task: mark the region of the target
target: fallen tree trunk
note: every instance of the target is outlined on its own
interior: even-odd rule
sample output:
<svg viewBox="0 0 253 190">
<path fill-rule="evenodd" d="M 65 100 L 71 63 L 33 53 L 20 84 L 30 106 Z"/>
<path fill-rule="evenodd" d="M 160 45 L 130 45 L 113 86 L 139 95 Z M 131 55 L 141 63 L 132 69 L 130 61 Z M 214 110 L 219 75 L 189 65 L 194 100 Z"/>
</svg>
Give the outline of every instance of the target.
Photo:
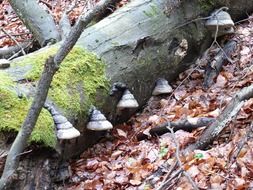
<svg viewBox="0 0 253 190">
<path fill-rule="evenodd" d="M 181 130 L 188 131 L 192 131 L 195 129 L 202 127 L 207 126 L 214 122 L 215 120 L 214 118 L 202 117 L 198 118 L 189 118 L 181 120 L 174 122 L 167 122 L 160 125 L 149 130 L 148 134 L 141 133 L 137 134 L 137 137 L 138 141 L 142 140 L 147 139 L 152 136 L 160 136 L 171 131 L 169 129 L 168 127 L 170 127 L 174 130 L 173 131 Z"/>
<path fill-rule="evenodd" d="M 151 95 L 156 79 L 160 77 L 165 78 L 171 81 L 184 69 L 192 63 L 197 56 L 208 46 L 211 41 L 211 36 L 205 28 L 202 21 L 191 23 L 182 27 L 176 28 L 183 23 L 197 18 L 202 15 L 206 16 L 216 6 L 228 6 L 234 19 L 236 19 L 243 15 L 246 9 L 249 13 L 253 7 L 249 1 L 238 2 L 234 0 L 228 1 L 220 1 L 211 5 L 203 3 L 197 0 L 189 2 L 185 1 L 176 3 L 172 3 L 168 0 L 159 1 L 157 0 L 148 0 L 144 1 L 133 1 L 123 8 L 119 10 L 95 25 L 85 30 L 77 43 L 76 49 L 72 53 L 72 57 L 67 58 L 59 74 L 65 74 L 65 80 L 59 81 L 56 76 L 49 92 L 49 96 L 76 127 L 81 131 L 82 135 L 76 141 L 66 145 L 64 152 L 68 157 L 81 152 L 90 145 L 95 143 L 100 133 L 87 130 L 86 126 L 88 115 L 88 109 L 90 105 L 95 105 L 104 113 L 111 122 L 116 123 L 124 121 L 130 117 L 135 110 L 127 110 L 121 115 L 117 115 L 116 106 L 122 93 L 115 94 L 117 96 L 109 96 L 109 90 L 113 83 L 118 82 L 125 83 L 138 101 L 142 107 Z M 48 54 L 54 54 L 56 47 L 54 46 L 20 58 L 13 61 L 12 66 L 3 72 L 16 81 L 16 91 L 26 92 L 28 98 L 40 74 L 40 68 Z M 41 133 L 40 139 L 34 139 L 44 143 L 43 137 L 45 134 L 39 130 L 36 132 Z M 99 58 L 92 56 L 89 52 L 95 53 Z M 106 65 L 100 64 L 98 58 L 102 60 Z M 52 119 L 48 119 L 52 125 Z M 242 14 L 240 10 L 244 10 Z M 41 124 L 43 127 L 43 120 Z"/>
<path fill-rule="evenodd" d="M 60 35 L 58 31 L 57 30 L 56 25 L 51 15 L 46 12 L 35 0 L 26 1 L 10 0 L 9 2 L 16 13 L 19 17 L 33 34 L 35 38 L 39 43 L 42 47 L 47 45 L 49 43 L 54 43 L 60 40 Z"/>
<path fill-rule="evenodd" d="M 55 77 L 48 96 L 55 104 L 82 133 L 81 137 L 76 140 L 65 144 L 64 151 L 65 158 L 78 154 L 88 147 L 96 142 L 101 133 L 87 130 L 86 125 L 88 117 L 88 109 L 91 104 L 96 106 L 114 123 L 125 121 L 136 110 L 129 110 L 121 115 L 117 115 L 116 106 L 121 95 L 121 92 L 115 96 L 109 96 L 109 90 L 114 82 L 125 82 L 142 107 L 151 95 L 154 84 L 158 77 L 162 77 L 172 81 L 180 71 L 187 67 L 209 44 L 211 40 L 202 22 L 194 23 L 175 29 L 179 25 L 202 15 L 206 16 L 215 6 L 209 5 L 207 10 L 203 10 L 203 4 L 196 0 L 189 2 L 184 1 L 180 4 L 173 4 L 168 0 L 148 0 L 146 1 L 134 1 L 97 24 L 84 31 L 76 47 L 69 57 L 67 57 L 60 70 Z M 57 48 L 53 47 L 45 48 L 35 53 L 20 58 L 13 61 L 11 67 L 0 72 L 0 93 L 7 96 L 0 96 L 0 103 L 4 109 L 0 109 L 1 130 L 7 129 L 7 131 L 18 128 L 9 128 L 14 126 L 18 126 L 22 123 L 29 105 L 29 99 L 37 80 L 40 75 L 41 68 L 48 54 L 54 54 Z M 57 148 L 54 142 L 54 124 L 48 112 L 43 110 L 31 139 L 33 141 Z M 253 7 L 252 3 L 246 0 L 238 2 L 231 0 L 224 3 L 214 3 L 217 7 L 225 5 L 230 7 L 230 12 L 235 20 L 241 15 L 241 10 L 251 11 Z M 43 173 L 45 164 L 38 165 L 38 173 Z M 10 92 L 6 93 L 6 86 L 10 87 Z M 19 179 L 22 185 L 29 183 Z M 187 46 L 183 46 L 182 41 L 187 41 Z M 17 94 L 21 97 L 25 95 L 28 98 L 17 98 Z M 98 57 L 93 56 L 89 53 L 94 52 Z M 98 58 L 102 59 L 105 64 L 101 63 Z M 8 96 L 13 102 L 9 104 Z"/>
</svg>

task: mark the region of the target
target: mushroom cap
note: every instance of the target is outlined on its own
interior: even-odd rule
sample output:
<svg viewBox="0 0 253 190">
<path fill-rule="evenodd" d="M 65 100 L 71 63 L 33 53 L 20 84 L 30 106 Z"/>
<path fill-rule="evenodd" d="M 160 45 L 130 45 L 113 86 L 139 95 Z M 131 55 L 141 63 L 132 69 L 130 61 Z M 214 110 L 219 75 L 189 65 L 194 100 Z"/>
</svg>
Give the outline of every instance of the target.
<svg viewBox="0 0 253 190">
<path fill-rule="evenodd" d="M 6 59 L 0 59 L 0 68 L 4 68 L 2 69 L 10 67 L 10 61 Z"/>
<path fill-rule="evenodd" d="M 80 132 L 76 129 L 73 127 L 66 129 L 61 129 L 57 131 L 57 138 L 62 140 L 66 139 L 66 140 L 68 139 L 72 139 L 77 137 L 80 136 Z"/>
<path fill-rule="evenodd" d="M 66 129 L 72 128 L 74 126 L 68 121 L 64 123 L 56 124 L 56 126 L 57 130 Z"/>
<path fill-rule="evenodd" d="M 160 78 L 160 79 L 157 80 L 156 85 L 152 93 L 152 95 L 156 96 L 159 95 L 164 94 L 168 94 L 172 92 L 173 90 L 171 86 L 169 85 L 167 80 L 165 79 Z"/>
<path fill-rule="evenodd" d="M 212 13 L 211 18 L 208 19 L 205 24 L 208 28 L 215 29 L 217 25 L 220 27 L 233 27 L 234 25 L 233 19 L 232 21 L 230 14 L 225 11 L 221 11 L 217 13 L 216 12 Z"/>
<path fill-rule="evenodd" d="M 136 99 L 122 99 L 118 102 L 117 107 L 118 108 L 135 108 L 139 107 L 139 105 Z"/>
<path fill-rule="evenodd" d="M 61 114 L 55 109 L 55 108 L 51 106 L 50 108 L 50 112 L 52 116 Z"/>
<path fill-rule="evenodd" d="M 54 114 L 53 119 L 55 123 L 56 124 L 60 124 L 68 122 L 67 118 L 62 115 L 58 114 L 59 115 L 55 115 Z"/>
<path fill-rule="evenodd" d="M 102 120 L 98 121 L 90 121 L 87 125 L 87 129 L 91 130 L 98 131 L 108 130 L 113 128 L 113 125 L 107 120 Z"/>
<path fill-rule="evenodd" d="M 106 118 L 100 111 L 95 108 L 94 108 L 91 113 L 90 120 L 91 121 L 101 121 L 106 120 Z"/>
<path fill-rule="evenodd" d="M 232 34 L 236 32 L 235 31 L 233 27 L 224 27 L 226 28 L 222 28 L 218 30 L 218 32 L 217 37 L 228 34 Z M 212 32 L 212 37 L 215 37 L 216 33 L 217 32 Z"/>
<path fill-rule="evenodd" d="M 123 94 L 121 99 L 120 100 L 117 105 L 117 108 L 135 108 L 139 107 L 139 105 L 137 101 L 134 97 L 132 93 L 128 90 L 125 90 Z"/>
</svg>

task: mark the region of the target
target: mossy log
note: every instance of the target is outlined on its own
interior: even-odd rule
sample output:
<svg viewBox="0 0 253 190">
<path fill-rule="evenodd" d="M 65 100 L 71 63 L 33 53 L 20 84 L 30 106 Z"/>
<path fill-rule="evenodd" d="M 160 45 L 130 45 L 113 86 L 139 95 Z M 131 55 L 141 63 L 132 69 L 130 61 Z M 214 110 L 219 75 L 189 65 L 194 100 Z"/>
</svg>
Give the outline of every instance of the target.
<svg viewBox="0 0 253 190">
<path fill-rule="evenodd" d="M 253 5 L 250 0 L 237 1 L 233 0 L 220 1 L 216 0 L 209 1 L 195 0 L 189 1 L 149 0 L 141 1 L 135 0 L 101 21 L 85 30 L 72 51 L 65 60 L 55 77 L 48 96 L 62 112 L 74 125 L 81 132 L 81 136 L 76 140 L 65 145 L 64 152 L 67 157 L 78 154 L 91 145 L 96 143 L 101 133 L 87 130 L 86 125 L 88 117 L 88 110 L 91 105 L 98 107 L 113 124 L 127 120 L 135 110 L 127 110 L 120 115 L 116 111 L 116 106 L 121 95 L 120 93 L 115 96 L 109 96 L 109 91 L 113 83 L 121 82 L 126 84 L 142 107 L 150 97 L 157 78 L 161 77 L 171 81 L 183 70 L 193 63 L 197 56 L 209 46 L 211 41 L 211 36 L 204 26 L 204 21 L 202 20 L 178 27 L 184 23 L 200 17 L 208 16 L 213 9 L 225 6 L 230 8 L 229 12 L 234 20 L 243 17 L 245 13 L 253 11 Z M 0 130 L 5 131 L 18 130 L 26 113 L 31 98 L 45 60 L 49 55 L 53 55 L 58 47 L 57 43 L 56 45 L 44 48 L 37 52 L 13 60 L 10 68 L 0 71 Z M 30 140 L 55 148 L 57 144 L 54 134 L 54 124 L 48 113 L 44 110 L 33 134 Z"/>
</svg>

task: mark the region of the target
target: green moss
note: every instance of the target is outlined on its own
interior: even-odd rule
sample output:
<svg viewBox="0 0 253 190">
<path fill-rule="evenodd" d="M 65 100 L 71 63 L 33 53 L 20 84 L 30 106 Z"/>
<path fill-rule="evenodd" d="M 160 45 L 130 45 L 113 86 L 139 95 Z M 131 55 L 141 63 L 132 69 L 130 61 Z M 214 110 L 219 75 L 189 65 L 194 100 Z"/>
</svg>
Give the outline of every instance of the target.
<svg viewBox="0 0 253 190">
<path fill-rule="evenodd" d="M 107 93 L 109 88 L 109 84 L 105 76 L 105 64 L 103 63 L 94 55 L 85 51 L 82 47 L 75 47 L 64 60 L 58 72 L 56 73 L 49 91 L 49 97 L 60 107 L 65 111 L 65 114 L 72 113 L 76 113 L 76 114 L 87 111 L 91 104 L 97 104 L 103 102 L 96 102 L 97 97 L 97 89 L 101 93 Z M 32 70 L 27 74 L 26 78 L 29 80 L 35 81 L 39 79 L 43 68 L 44 63 L 48 55 L 54 55 L 57 49 L 55 46 L 54 48 L 49 48 L 46 52 L 44 51 L 18 62 L 15 64 L 23 65 L 32 64 Z"/>
<path fill-rule="evenodd" d="M 207 11 L 207 12 L 211 10 L 214 6 L 215 5 L 215 1 L 213 0 L 198 0 L 200 5 L 201 10 Z"/>
<path fill-rule="evenodd" d="M 155 4 L 151 4 L 150 7 L 151 8 L 147 11 L 144 10 L 143 12 L 146 16 L 151 18 L 157 16 L 159 13 L 159 11 L 156 5 Z"/>
<path fill-rule="evenodd" d="M 10 88 L 15 86 L 11 79 L 7 75 L 0 71 L 0 123 L 1 123 L 0 127 L 0 131 L 9 132 L 18 132 L 25 118 L 29 108 L 31 104 L 31 100 L 24 98 L 21 99 L 17 97 L 16 93 Z M 54 124 L 52 119 L 50 115 L 46 110 L 42 110 L 38 120 L 35 128 L 31 135 L 30 142 L 34 142 L 37 143 L 42 144 L 49 147 L 54 147 L 56 143 L 56 138 L 54 132 Z"/>
</svg>

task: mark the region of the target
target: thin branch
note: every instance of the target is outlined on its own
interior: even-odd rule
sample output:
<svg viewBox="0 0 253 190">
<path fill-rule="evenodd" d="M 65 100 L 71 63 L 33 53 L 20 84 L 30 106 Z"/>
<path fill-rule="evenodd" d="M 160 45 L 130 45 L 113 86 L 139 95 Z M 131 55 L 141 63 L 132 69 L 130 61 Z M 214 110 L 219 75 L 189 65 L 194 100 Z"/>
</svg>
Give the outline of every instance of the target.
<svg viewBox="0 0 253 190">
<path fill-rule="evenodd" d="M 168 130 L 171 132 L 172 138 L 175 144 L 176 148 L 175 156 L 176 158 L 176 163 L 175 161 L 174 166 L 178 165 L 179 167 L 179 169 L 168 179 L 167 180 L 168 176 L 164 179 L 167 179 L 159 186 L 157 190 L 162 190 L 169 189 L 170 183 L 173 179 L 182 173 L 183 173 L 191 184 L 194 190 L 199 190 L 199 189 L 196 184 L 189 175 L 184 169 L 183 165 L 180 159 L 180 146 L 175 136 L 174 129 L 169 126 L 167 126 Z"/>
<path fill-rule="evenodd" d="M 220 12 L 224 10 L 228 10 L 228 7 L 222 7 L 218 9 L 213 15 L 205 17 L 197 18 L 186 22 L 180 25 L 179 25 L 172 29 L 173 30 L 175 30 L 183 27 L 194 22 L 196 22 L 202 20 L 206 20 L 212 18 L 213 16 L 217 17 L 216 15 Z"/>
<path fill-rule="evenodd" d="M 11 60 L 18 56 L 22 51 L 22 49 L 19 50 L 19 51 L 14 54 L 10 57 L 9 56 L 8 60 Z M 31 44 L 32 46 L 33 41 L 29 42 L 26 46 L 25 48 L 24 46 L 24 49 L 28 48 Z"/>
<path fill-rule="evenodd" d="M 237 147 L 235 151 L 233 153 L 230 160 L 231 165 L 232 165 L 238 156 L 241 150 L 247 142 L 250 137 L 251 134 L 252 136 L 253 128 L 253 122 L 251 122 L 251 124 L 246 132 L 246 133 L 240 141 L 241 142 L 237 143 Z"/>
<path fill-rule="evenodd" d="M 215 122 L 214 122 L 207 128 L 204 131 L 196 143 L 190 145 L 186 148 L 185 152 L 189 152 L 194 150 L 197 149 L 203 149 L 207 147 L 210 144 L 220 135 L 221 131 L 225 128 L 227 123 L 228 123 L 234 118 L 235 118 L 238 113 L 244 104 L 245 101 L 253 97 L 253 84 L 251 85 L 242 89 L 236 94 L 218 117 Z"/>
<path fill-rule="evenodd" d="M 180 146 L 175 136 L 175 134 L 172 128 L 170 127 L 167 128 L 170 130 L 170 131 L 172 135 L 173 140 L 176 146 L 176 155 L 175 155 L 180 168 L 183 170 L 183 173 L 188 179 L 194 189 L 194 190 L 198 190 L 199 189 L 195 183 L 189 175 L 183 168 L 183 165 L 180 159 Z"/>
<path fill-rule="evenodd" d="M 119 0 L 105 0 L 99 3 L 98 3 L 96 7 L 91 11 L 85 15 L 80 18 L 77 23 L 71 31 L 69 36 L 61 45 L 59 49 L 54 57 L 50 57 L 46 60 L 42 74 L 40 79 L 38 83 L 34 99 L 33 98 L 32 104 L 28 112 L 24 122 L 19 132 L 12 145 L 6 160 L 6 162 L 3 173 L 0 180 L 0 189 L 4 189 L 11 180 L 10 179 L 13 174 L 18 166 L 19 162 L 19 158 L 18 155 L 24 150 L 27 145 L 27 142 L 31 134 L 46 100 L 49 89 L 54 75 L 59 68 L 61 63 L 63 60 L 71 50 L 82 33 L 85 27 L 90 23 L 97 13 L 104 10 L 112 3 Z"/>
<path fill-rule="evenodd" d="M 27 55 L 26 54 L 23 48 L 15 38 L 11 35 L 3 28 L 0 29 L 4 32 L 2 33 L 4 33 L 12 39 L 18 46 L 21 50 L 23 55 Z"/>
<path fill-rule="evenodd" d="M 162 124 L 158 126 L 151 129 L 150 130 L 149 132 L 150 136 L 160 136 L 166 133 L 170 132 L 170 131 L 167 126 L 168 126 L 172 127 L 174 131 L 180 130 L 181 129 L 185 131 L 191 131 L 198 128 L 202 127 L 207 126 L 214 122 L 215 120 L 214 118 L 202 117 L 197 117 L 195 118 L 189 118 L 172 122 L 169 121 Z M 140 140 L 138 141 L 143 140 L 149 137 L 148 135 L 142 133 L 138 133 L 140 134 L 137 134 L 137 139 Z"/>
</svg>

